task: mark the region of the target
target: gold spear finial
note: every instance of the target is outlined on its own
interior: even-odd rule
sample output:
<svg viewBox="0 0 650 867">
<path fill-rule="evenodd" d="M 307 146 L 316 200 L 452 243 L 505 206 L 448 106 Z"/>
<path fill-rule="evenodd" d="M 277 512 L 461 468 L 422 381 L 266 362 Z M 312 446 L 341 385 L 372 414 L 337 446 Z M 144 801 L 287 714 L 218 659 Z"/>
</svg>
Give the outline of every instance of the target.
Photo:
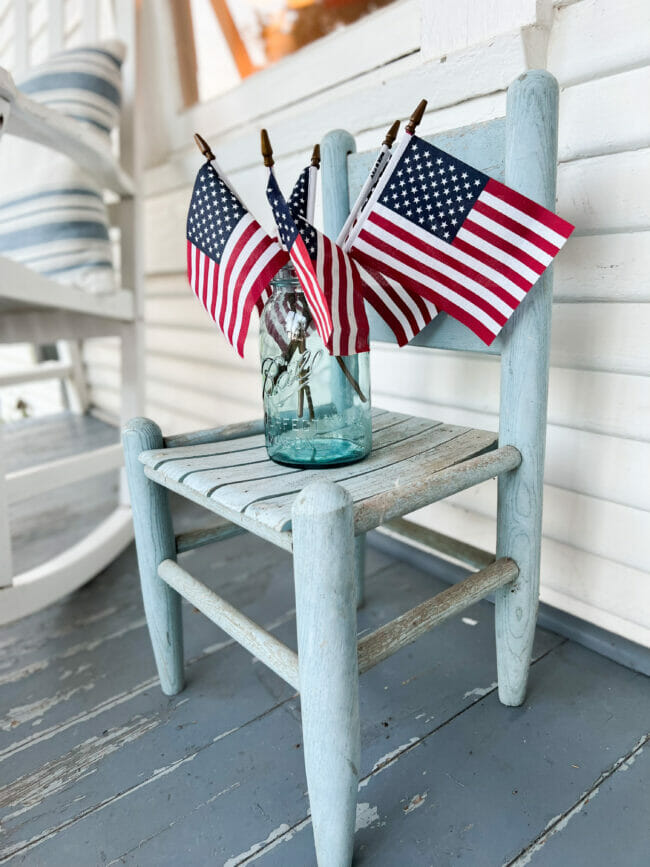
<svg viewBox="0 0 650 867">
<path fill-rule="evenodd" d="M 396 119 L 389 129 L 383 142 L 383 144 L 390 148 L 394 142 L 398 132 L 400 125 L 400 121 Z"/>
<path fill-rule="evenodd" d="M 264 165 L 269 168 L 274 165 L 273 152 L 268 133 L 266 129 L 261 129 L 261 150 L 264 160 Z"/>
<path fill-rule="evenodd" d="M 405 129 L 408 133 L 413 134 L 421 121 L 427 105 L 427 100 L 422 99 L 411 116 Z"/>
<path fill-rule="evenodd" d="M 209 161 L 214 160 L 215 157 L 209 145 L 203 137 L 200 134 L 196 133 L 194 135 L 194 140 L 197 146 L 205 158 Z"/>
<path fill-rule="evenodd" d="M 316 144 L 313 149 L 311 160 L 311 165 L 319 169 L 321 158 L 320 149 L 320 145 Z"/>
</svg>

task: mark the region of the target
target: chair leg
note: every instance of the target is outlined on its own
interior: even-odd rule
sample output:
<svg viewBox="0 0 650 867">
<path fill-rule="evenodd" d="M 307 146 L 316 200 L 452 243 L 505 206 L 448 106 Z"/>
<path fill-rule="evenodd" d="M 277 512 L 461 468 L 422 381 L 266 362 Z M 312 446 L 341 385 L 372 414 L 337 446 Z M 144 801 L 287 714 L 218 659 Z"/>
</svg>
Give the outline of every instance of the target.
<svg viewBox="0 0 650 867">
<path fill-rule="evenodd" d="M 308 485 L 296 499 L 293 510 L 293 535 L 299 666 L 304 754 L 318 867 L 350 867 L 353 849 L 360 756 L 360 738 L 356 620 L 355 546 L 352 503 L 349 493 L 336 484 L 323 481 Z"/>
<path fill-rule="evenodd" d="M 500 588 L 495 592 L 495 624 L 499 699 L 506 706 L 520 706 L 525 698 L 538 610 L 541 543 L 541 488 L 527 487 L 521 475 L 523 466 L 499 477 L 498 488 L 497 531 L 497 557 L 508 556 L 515 560 L 519 568 L 519 576 L 513 585 Z"/>
<path fill-rule="evenodd" d="M 362 607 L 365 601 L 365 570 L 366 548 L 366 533 L 356 537 L 354 541 L 355 547 L 355 575 L 356 597 L 356 604 L 357 608 Z"/>
<path fill-rule="evenodd" d="M 148 479 L 138 457 L 143 450 L 163 449 L 163 438 L 159 427 L 148 419 L 134 418 L 124 426 L 122 435 L 127 476 L 132 508 L 139 569 L 146 618 L 162 690 L 167 695 L 173 695 L 181 691 L 184 684 L 181 597 L 158 577 L 157 569 L 162 560 L 176 558 L 174 534 L 166 489 Z"/>
</svg>

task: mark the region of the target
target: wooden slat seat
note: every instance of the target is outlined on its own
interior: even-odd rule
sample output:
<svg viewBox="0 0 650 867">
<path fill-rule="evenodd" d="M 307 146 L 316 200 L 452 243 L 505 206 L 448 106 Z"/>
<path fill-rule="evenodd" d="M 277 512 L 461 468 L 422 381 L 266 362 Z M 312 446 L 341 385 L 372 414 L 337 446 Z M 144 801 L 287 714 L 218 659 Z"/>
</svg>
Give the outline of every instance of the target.
<svg viewBox="0 0 650 867">
<path fill-rule="evenodd" d="M 223 442 L 206 443 L 170 449 L 145 451 L 139 456 L 148 477 L 162 485 L 201 504 L 232 521 L 250 527 L 252 522 L 274 541 L 291 530 L 291 511 L 296 496 L 306 485 L 317 480 L 339 482 L 353 497 L 358 533 L 380 525 L 385 518 L 384 504 L 399 494 L 399 514 L 412 511 L 412 498 L 425 478 L 429 497 L 439 475 L 448 483 L 450 474 L 460 473 L 470 460 L 485 456 L 479 464 L 470 464 L 471 469 L 481 468 L 490 475 L 497 474 L 505 458 L 508 470 L 518 457 L 505 449 L 496 449 L 498 434 L 392 412 L 373 410 L 373 448 L 370 456 L 361 462 L 347 466 L 308 470 L 279 465 L 267 457 L 263 434 L 257 434 Z"/>
</svg>

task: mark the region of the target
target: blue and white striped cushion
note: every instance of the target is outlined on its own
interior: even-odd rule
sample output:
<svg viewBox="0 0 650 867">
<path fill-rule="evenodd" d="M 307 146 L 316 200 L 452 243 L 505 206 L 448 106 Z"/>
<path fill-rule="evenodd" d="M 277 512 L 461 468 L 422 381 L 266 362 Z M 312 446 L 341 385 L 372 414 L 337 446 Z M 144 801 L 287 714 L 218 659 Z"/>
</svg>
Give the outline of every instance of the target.
<svg viewBox="0 0 650 867">
<path fill-rule="evenodd" d="M 90 292 L 113 291 L 115 286 L 108 218 L 101 191 L 89 176 L 70 159 L 54 151 L 6 134 L 0 141 L 0 253 L 59 281 L 77 285 Z M 23 93 L 55 110 L 88 124 L 108 138 L 119 119 L 121 92 L 120 70 L 124 55 L 124 45 L 112 41 L 61 52 L 32 70 L 26 79 L 17 84 Z"/>
</svg>

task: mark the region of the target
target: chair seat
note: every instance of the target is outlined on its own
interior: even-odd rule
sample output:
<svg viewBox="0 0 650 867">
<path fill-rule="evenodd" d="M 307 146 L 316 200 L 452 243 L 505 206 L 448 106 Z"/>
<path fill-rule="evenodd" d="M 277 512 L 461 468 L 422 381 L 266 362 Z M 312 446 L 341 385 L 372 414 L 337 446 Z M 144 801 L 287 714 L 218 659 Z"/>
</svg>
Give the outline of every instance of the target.
<svg viewBox="0 0 650 867">
<path fill-rule="evenodd" d="M 142 452 L 140 458 L 149 477 L 161 485 L 262 536 L 290 548 L 276 537 L 290 533 L 292 504 L 297 494 L 309 483 L 318 480 L 335 481 L 348 489 L 354 500 L 357 531 L 362 532 L 380 524 L 383 519 L 380 506 L 382 495 L 394 497 L 396 491 L 405 491 L 404 514 L 412 509 L 407 493 L 425 482 L 429 489 L 438 474 L 495 448 L 497 433 L 376 409 L 373 413 L 373 446 L 371 454 L 363 461 L 346 466 L 318 469 L 299 469 L 276 464 L 267 457 L 263 434 L 259 434 L 226 441 Z"/>
</svg>

